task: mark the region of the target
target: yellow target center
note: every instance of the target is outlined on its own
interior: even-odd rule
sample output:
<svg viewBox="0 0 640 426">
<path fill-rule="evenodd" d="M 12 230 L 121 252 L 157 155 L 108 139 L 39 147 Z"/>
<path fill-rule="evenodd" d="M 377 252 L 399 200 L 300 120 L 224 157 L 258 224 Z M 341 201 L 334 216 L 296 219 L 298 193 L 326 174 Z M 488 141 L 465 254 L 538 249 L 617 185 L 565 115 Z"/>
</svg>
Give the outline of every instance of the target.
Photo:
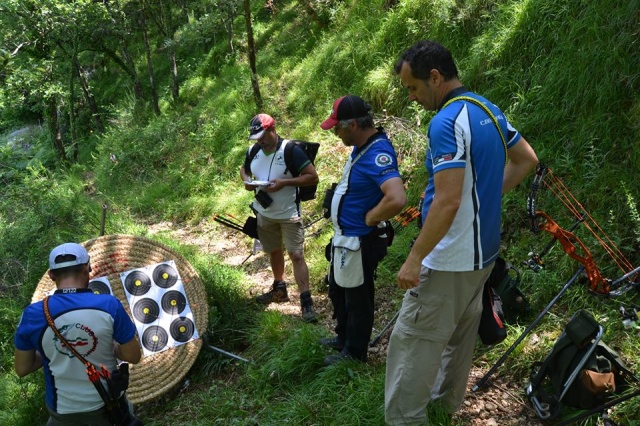
<svg viewBox="0 0 640 426">
<path fill-rule="evenodd" d="M 180 326 L 179 331 L 180 329 L 181 334 L 182 333 L 186 332 L 186 327 L 184 326 Z"/>
<path fill-rule="evenodd" d="M 166 280 L 167 279 L 169 278 L 169 274 L 166 272 L 165 271 L 162 275 L 162 278 Z"/>
<path fill-rule="evenodd" d="M 152 339 L 154 342 L 158 342 L 159 341 L 159 337 L 156 335 L 155 334 L 152 338 Z"/>
<path fill-rule="evenodd" d="M 175 306 L 177 305 L 177 301 L 174 299 L 173 298 L 170 302 L 171 306 Z"/>
<path fill-rule="evenodd" d="M 143 313 L 146 315 L 150 313 L 150 309 L 147 307 L 146 306 L 143 310 Z"/>
<path fill-rule="evenodd" d="M 136 285 L 134 286 L 141 286 L 142 284 L 141 280 L 137 279 L 139 280 L 135 280 L 134 284 Z"/>
</svg>

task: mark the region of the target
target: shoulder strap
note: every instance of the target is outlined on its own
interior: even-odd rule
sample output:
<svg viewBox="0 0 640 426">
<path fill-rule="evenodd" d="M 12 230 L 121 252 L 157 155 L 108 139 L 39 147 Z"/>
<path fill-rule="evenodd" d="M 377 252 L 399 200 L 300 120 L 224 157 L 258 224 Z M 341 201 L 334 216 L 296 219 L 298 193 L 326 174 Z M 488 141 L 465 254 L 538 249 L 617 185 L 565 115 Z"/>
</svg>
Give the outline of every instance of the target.
<svg viewBox="0 0 640 426">
<path fill-rule="evenodd" d="M 351 162 L 351 167 L 376 143 L 383 139 L 381 138 L 376 138 L 367 145 Z"/>
<path fill-rule="evenodd" d="M 73 355 L 77 357 L 87 368 L 92 367 L 96 368 L 81 355 L 77 351 L 73 346 L 69 344 L 67 340 L 63 337 L 59 330 L 57 329 L 53 320 L 50 314 L 48 304 L 48 300 L 49 296 L 46 296 L 43 302 L 43 306 L 45 318 L 49 326 L 60 341 L 63 344 L 71 351 Z"/>
<path fill-rule="evenodd" d="M 459 96 L 451 99 L 447 102 L 445 104 L 442 108 L 443 109 L 451 103 L 458 100 L 462 100 L 470 102 L 481 108 L 492 120 L 498 131 L 500 135 L 503 145 L 505 152 L 505 166 L 507 163 L 508 158 L 507 153 L 507 142 L 505 137 L 499 124 L 497 119 L 489 109 L 488 107 L 478 100 L 472 97 L 466 96 Z"/>
<path fill-rule="evenodd" d="M 255 144 L 251 146 L 246 155 L 244 165 L 245 173 L 249 174 L 251 173 L 250 166 L 251 163 L 257 154 L 260 149 L 260 145 L 256 142 Z"/>
<path fill-rule="evenodd" d="M 282 142 L 286 144 L 284 148 L 284 159 L 286 167 L 285 173 L 289 170 L 294 178 L 300 175 L 293 165 L 293 150 L 296 143 L 291 140 L 286 139 Z"/>
</svg>

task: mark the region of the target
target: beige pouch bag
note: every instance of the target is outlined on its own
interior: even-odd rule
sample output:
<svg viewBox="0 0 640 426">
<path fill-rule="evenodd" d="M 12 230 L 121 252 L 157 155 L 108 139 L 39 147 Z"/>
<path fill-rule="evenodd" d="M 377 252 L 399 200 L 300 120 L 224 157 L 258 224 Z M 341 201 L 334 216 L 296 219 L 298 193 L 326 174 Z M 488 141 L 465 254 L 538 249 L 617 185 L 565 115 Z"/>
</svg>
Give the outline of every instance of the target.
<svg viewBox="0 0 640 426">
<path fill-rule="evenodd" d="M 333 262 L 332 264 L 335 283 L 344 288 L 353 288 L 362 285 L 364 281 L 360 241 L 359 237 L 352 237 L 340 235 L 333 236 Z"/>
</svg>

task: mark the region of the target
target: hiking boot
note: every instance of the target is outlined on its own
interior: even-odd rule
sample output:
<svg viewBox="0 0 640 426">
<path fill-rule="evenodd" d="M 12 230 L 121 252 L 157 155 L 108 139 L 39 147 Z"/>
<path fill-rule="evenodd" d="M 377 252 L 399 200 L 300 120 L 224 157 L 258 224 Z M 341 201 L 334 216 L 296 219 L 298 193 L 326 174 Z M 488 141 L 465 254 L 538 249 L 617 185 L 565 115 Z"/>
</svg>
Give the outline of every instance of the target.
<svg viewBox="0 0 640 426">
<path fill-rule="evenodd" d="M 256 301 L 261 304 L 280 303 L 288 302 L 289 300 L 286 284 L 284 281 L 274 281 L 273 285 L 269 291 L 261 295 L 256 297 Z"/>
<path fill-rule="evenodd" d="M 312 300 L 310 292 L 306 290 L 306 292 L 301 293 L 300 297 L 302 317 L 304 321 L 310 323 L 314 323 L 318 321 L 317 315 L 314 309 Z"/>
<path fill-rule="evenodd" d="M 319 341 L 320 344 L 324 346 L 329 347 L 337 351 L 342 351 L 344 347 L 344 343 L 342 339 L 341 339 L 337 336 L 330 338 L 321 338 Z"/>
<path fill-rule="evenodd" d="M 318 321 L 317 315 L 313 307 L 313 305 L 304 305 L 301 307 L 302 317 L 305 322 L 311 323 L 314 323 Z"/>
</svg>

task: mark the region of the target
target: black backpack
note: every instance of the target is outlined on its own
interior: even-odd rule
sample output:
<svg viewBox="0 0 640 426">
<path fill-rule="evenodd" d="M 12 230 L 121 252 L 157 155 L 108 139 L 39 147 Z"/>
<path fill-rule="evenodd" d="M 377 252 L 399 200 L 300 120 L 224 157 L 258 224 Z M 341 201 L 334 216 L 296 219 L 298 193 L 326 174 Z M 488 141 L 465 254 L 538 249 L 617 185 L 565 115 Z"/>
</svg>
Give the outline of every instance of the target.
<svg viewBox="0 0 640 426">
<path fill-rule="evenodd" d="M 293 158 L 293 148 L 297 145 L 303 150 L 311 162 L 311 163 L 315 165 L 315 160 L 320 144 L 315 142 L 296 140 L 286 140 L 287 143 L 284 149 L 284 159 L 287 170 L 290 171 L 293 177 L 299 176 L 299 172 L 292 166 Z M 297 196 L 299 201 L 308 201 L 316 198 L 317 184 L 315 185 L 302 187 L 298 187 L 298 194 Z M 250 165 L 260 149 L 260 145 L 256 143 L 249 150 L 245 158 L 244 168 L 246 173 L 250 175 Z"/>
<path fill-rule="evenodd" d="M 617 353 L 600 340 L 605 331 L 587 311 L 579 310 L 571 319 L 549 353 L 542 362 L 533 363 L 529 384 L 526 389 L 526 395 L 530 400 L 537 415 L 542 419 L 555 418 L 560 414 L 562 405 L 580 409 L 591 409 L 603 405 L 615 395 L 619 394 L 628 388 L 630 383 L 638 380 L 625 366 Z"/>
<path fill-rule="evenodd" d="M 526 297 L 519 288 L 520 280 L 521 282 L 520 272 L 511 264 L 500 257 L 498 257 L 489 279 L 491 286 L 500 298 L 502 304 L 503 314 L 506 322 L 512 324 L 517 322 L 517 320 L 529 313 L 530 307 L 529 303 Z"/>
<path fill-rule="evenodd" d="M 482 297 L 483 307 L 479 329 L 479 335 L 483 343 L 487 345 L 497 344 L 505 340 L 507 336 L 506 322 L 511 323 L 516 321 L 520 315 L 528 312 L 529 304 L 524 295 L 519 289 L 520 275 L 519 271 L 499 256 L 495 261 L 495 265 L 489 277 L 485 283 Z"/>
</svg>

